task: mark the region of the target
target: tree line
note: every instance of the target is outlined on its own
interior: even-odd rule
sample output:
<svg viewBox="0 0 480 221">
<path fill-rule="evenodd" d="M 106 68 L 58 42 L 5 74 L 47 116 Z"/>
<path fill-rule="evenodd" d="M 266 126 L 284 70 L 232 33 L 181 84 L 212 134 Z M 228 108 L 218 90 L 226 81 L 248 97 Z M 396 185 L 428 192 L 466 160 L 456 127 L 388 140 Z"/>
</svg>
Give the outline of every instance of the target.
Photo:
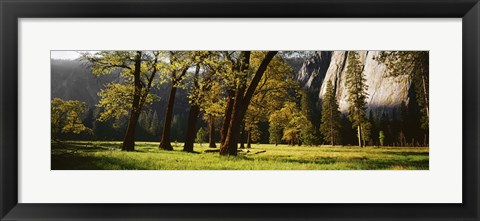
<svg viewBox="0 0 480 221">
<path fill-rule="evenodd" d="M 320 114 L 313 109 L 312 92 L 301 88 L 293 78 L 292 68 L 284 61 L 282 54 L 275 51 L 103 51 L 94 54 L 83 53 L 81 59 L 94 75 L 119 75 L 120 80 L 106 84 L 99 94 L 100 100 L 97 105 L 96 120 L 100 122 L 110 122 L 119 129 L 123 127 L 114 123 L 123 122 L 124 132 L 122 150 L 131 151 L 135 149 L 135 135 L 141 127 L 144 133 L 155 135 L 161 131 L 159 149 L 172 150 L 172 124 L 176 123 L 173 113 L 177 90 L 186 91 L 190 106 L 185 127 L 184 151 L 193 152 L 193 142 L 200 139 L 197 122 L 201 122 L 200 115 L 206 124 L 208 137 L 210 147 L 216 147 L 216 131 L 220 131 L 220 155 L 236 155 L 239 142 L 241 149 L 246 144 L 247 148 L 263 134 L 268 133 L 270 144 L 287 143 L 291 145 L 314 145 L 325 143 L 333 145 L 353 143 L 347 135 L 356 134 L 358 146 L 387 144 L 414 145 L 422 140 L 417 134 L 408 134 L 412 131 L 421 131 L 424 136 L 422 145 L 427 143 L 428 122 L 428 74 L 428 54 L 393 52 L 385 52 L 377 59 L 387 65 L 391 75 L 410 74 L 415 87 L 411 87 L 416 99 L 408 104 L 402 104 L 400 114 L 377 116 L 367 112 L 366 100 L 368 96 L 362 66 L 357 52 L 348 52 L 347 80 L 349 111 L 346 115 L 339 112 L 334 82 L 327 82 L 326 92 L 322 101 Z M 52 137 L 58 137 L 63 133 L 82 133 L 93 134 L 97 131 L 81 123 L 86 117 L 81 115 L 84 104 L 77 102 L 75 106 L 55 98 L 52 102 Z M 163 119 L 150 106 L 159 99 L 167 99 Z M 155 92 L 161 87 L 169 86 L 169 98 L 159 98 Z M 408 123 L 417 108 L 418 121 Z M 53 130 L 54 122 L 64 122 Z M 53 108 L 64 110 L 56 112 L 61 114 L 54 114 Z M 403 63 L 415 63 L 407 67 Z M 421 128 L 414 124 L 421 122 Z"/>
</svg>

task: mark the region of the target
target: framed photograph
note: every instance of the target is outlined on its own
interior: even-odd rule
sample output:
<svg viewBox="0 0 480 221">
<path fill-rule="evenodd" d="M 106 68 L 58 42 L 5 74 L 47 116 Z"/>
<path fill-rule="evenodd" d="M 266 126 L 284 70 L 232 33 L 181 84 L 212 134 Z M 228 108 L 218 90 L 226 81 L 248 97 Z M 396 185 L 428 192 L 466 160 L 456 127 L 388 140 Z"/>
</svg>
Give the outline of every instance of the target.
<svg viewBox="0 0 480 221">
<path fill-rule="evenodd" d="M 0 2 L 1 24 L 0 125 L 1 183 L 0 220 L 211 220 L 270 220 L 274 219 L 343 220 L 479 220 L 479 153 L 478 149 L 479 41 L 480 6 L 477 0 L 353 1 L 312 0 L 308 1 L 275 0 L 271 1 L 132 1 L 45 0 L 31 1 L 5 1 Z"/>
</svg>

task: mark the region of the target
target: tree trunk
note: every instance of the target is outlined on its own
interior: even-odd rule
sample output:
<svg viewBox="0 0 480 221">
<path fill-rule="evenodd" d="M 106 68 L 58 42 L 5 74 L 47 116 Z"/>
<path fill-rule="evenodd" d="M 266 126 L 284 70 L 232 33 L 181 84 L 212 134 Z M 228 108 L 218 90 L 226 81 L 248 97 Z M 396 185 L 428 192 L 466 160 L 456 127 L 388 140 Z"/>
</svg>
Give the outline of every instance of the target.
<svg viewBox="0 0 480 221">
<path fill-rule="evenodd" d="M 240 130 L 240 124 L 243 118 L 240 113 L 243 103 L 242 95 L 246 89 L 243 87 L 237 90 L 233 106 L 227 133 L 224 143 L 221 147 L 220 151 L 220 155 L 230 155 L 237 156 L 237 147 Z"/>
<path fill-rule="evenodd" d="M 227 136 L 228 131 L 228 127 L 230 122 L 233 106 L 234 100 L 234 94 L 232 90 L 231 89 L 228 93 L 227 99 L 226 102 L 226 106 L 225 113 L 221 129 L 220 134 L 221 132 L 221 136 L 220 145 L 223 145 Z"/>
<path fill-rule="evenodd" d="M 266 55 L 264 59 L 262 61 L 255 74 L 255 75 L 251 81 L 249 86 L 245 94 L 243 103 L 244 103 L 242 114 L 244 115 L 247 110 L 251 100 L 258 85 L 261 79 L 269 64 L 273 58 L 278 52 L 276 51 L 269 51 Z M 242 119 L 243 121 L 243 116 Z"/>
<path fill-rule="evenodd" d="M 139 115 L 137 112 L 132 110 L 130 116 L 128 125 L 124 139 L 122 146 L 122 150 L 125 151 L 134 151 L 135 149 L 135 139 L 134 141 L 135 135 L 135 131 L 136 125 L 138 121 Z"/>
<path fill-rule="evenodd" d="M 173 150 L 173 148 L 170 142 L 171 127 L 173 111 L 174 103 L 177 87 L 175 86 L 175 82 L 172 82 L 172 87 L 170 93 L 166 112 L 165 117 L 164 124 L 161 141 L 159 147 L 160 148 L 166 150 Z"/>
<path fill-rule="evenodd" d="M 426 114 L 428 118 L 429 116 L 428 95 L 428 90 L 427 92 L 426 85 L 425 76 L 422 75 L 422 83 L 424 92 L 424 96 L 425 104 L 424 103 L 426 110 Z"/>
<path fill-rule="evenodd" d="M 362 136 L 361 127 L 359 126 L 357 126 L 358 137 L 359 147 L 363 147 L 362 142 Z"/>
<path fill-rule="evenodd" d="M 365 141 L 363 128 L 360 126 L 362 138 L 362 147 L 366 147 L 366 141 Z"/>
<path fill-rule="evenodd" d="M 244 118 L 241 115 L 243 103 L 244 94 L 246 89 L 246 79 L 240 79 L 240 82 L 236 89 L 231 111 L 230 118 L 228 124 L 227 131 L 224 142 L 223 142 L 219 151 L 220 155 L 230 155 L 237 156 L 237 149 L 238 139 L 240 131 L 240 124 Z M 241 52 L 241 62 L 238 70 L 241 72 L 245 72 L 249 69 L 250 56 L 250 52 L 248 51 L 246 52 Z M 224 125 L 227 125 L 227 121 L 224 120 Z M 229 115 L 225 115 L 225 119 L 227 119 Z"/>
<path fill-rule="evenodd" d="M 134 77 L 134 98 L 132 104 L 132 108 L 130 112 L 130 116 L 129 121 L 127 128 L 122 146 L 122 151 L 134 151 L 135 147 L 135 134 L 136 124 L 137 124 L 141 109 L 140 104 L 141 89 L 140 74 L 141 60 L 142 52 L 137 50 L 137 54 L 135 60 L 135 69 L 133 73 Z"/>
<path fill-rule="evenodd" d="M 183 151 L 189 152 L 193 152 L 194 150 L 194 145 L 195 139 L 196 133 L 195 135 L 196 129 L 196 125 L 198 114 L 200 113 L 200 109 L 198 105 L 191 105 L 189 113 L 188 121 L 187 126 L 187 132 Z"/>
<path fill-rule="evenodd" d="M 251 135 L 251 128 L 250 130 L 249 128 L 248 132 L 247 136 L 248 134 L 247 141 L 247 149 L 250 149 L 251 147 L 252 138 Z"/>
<path fill-rule="evenodd" d="M 330 107 L 330 133 L 331 145 L 334 146 L 333 128 L 333 109 L 334 108 Z"/>
<path fill-rule="evenodd" d="M 216 148 L 215 137 L 215 126 L 214 117 L 211 113 L 209 116 L 209 147 L 212 148 Z"/>
<path fill-rule="evenodd" d="M 240 140 L 240 149 L 245 149 L 245 131 L 246 133 L 245 128 L 245 121 L 243 121 L 241 128 Z"/>
<path fill-rule="evenodd" d="M 428 146 L 427 145 L 427 135 L 425 132 L 424 137 L 424 147 Z"/>
</svg>

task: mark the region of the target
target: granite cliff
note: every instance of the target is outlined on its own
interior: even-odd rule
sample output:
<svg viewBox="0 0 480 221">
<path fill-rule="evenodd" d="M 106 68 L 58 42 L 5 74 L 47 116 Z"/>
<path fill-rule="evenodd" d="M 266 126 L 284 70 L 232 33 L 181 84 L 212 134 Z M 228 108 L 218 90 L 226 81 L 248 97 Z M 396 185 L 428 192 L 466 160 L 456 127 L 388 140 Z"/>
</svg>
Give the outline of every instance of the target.
<svg viewBox="0 0 480 221">
<path fill-rule="evenodd" d="M 385 113 L 391 116 L 394 109 L 399 108 L 402 102 L 408 103 L 409 99 L 409 91 L 411 84 L 411 80 L 409 75 L 390 76 L 385 65 L 374 58 L 379 55 L 380 51 L 359 51 L 360 61 L 364 66 L 364 75 L 368 86 L 367 113 L 371 111 L 376 114 L 381 114 Z M 346 81 L 346 71 L 348 68 L 348 51 L 321 51 L 313 53 L 313 55 L 305 59 L 302 66 L 295 77 L 305 89 L 319 90 L 317 106 L 320 107 L 322 98 L 325 93 L 327 81 L 331 81 L 335 88 L 340 110 L 343 113 L 347 113 L 348 109 Z"/>
</svg>

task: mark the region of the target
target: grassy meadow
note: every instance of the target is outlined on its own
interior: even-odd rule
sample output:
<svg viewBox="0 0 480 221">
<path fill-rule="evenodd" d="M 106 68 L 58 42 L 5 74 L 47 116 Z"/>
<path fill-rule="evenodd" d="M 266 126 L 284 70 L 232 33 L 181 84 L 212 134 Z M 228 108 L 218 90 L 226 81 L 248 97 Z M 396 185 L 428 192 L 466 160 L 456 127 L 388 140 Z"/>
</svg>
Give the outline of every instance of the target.
<svg viewBox="0 0 480 221">
<path fill-rule="evenodd" d="M 239 150 L 238 156 L 221 156 L 216 152 L 207 152 L 215 148 L 208 148 L 208 144 L 195 144 L 195 153 L 182 152 L 183 143 L 173 143 L 174 151 L 159 150 L 157 142 L 136 142 L 136 151 L 130 152 L 120 151 L 121 142 L 72 142 L 52 143 L 51 170 L 429 170 L 429 149 L 422 147 L 366 147 L 362 148 L 350 146 L 296 146 L 261 144 L 253 144 L 251 149 L 245 150 Z"/>
</svg>

